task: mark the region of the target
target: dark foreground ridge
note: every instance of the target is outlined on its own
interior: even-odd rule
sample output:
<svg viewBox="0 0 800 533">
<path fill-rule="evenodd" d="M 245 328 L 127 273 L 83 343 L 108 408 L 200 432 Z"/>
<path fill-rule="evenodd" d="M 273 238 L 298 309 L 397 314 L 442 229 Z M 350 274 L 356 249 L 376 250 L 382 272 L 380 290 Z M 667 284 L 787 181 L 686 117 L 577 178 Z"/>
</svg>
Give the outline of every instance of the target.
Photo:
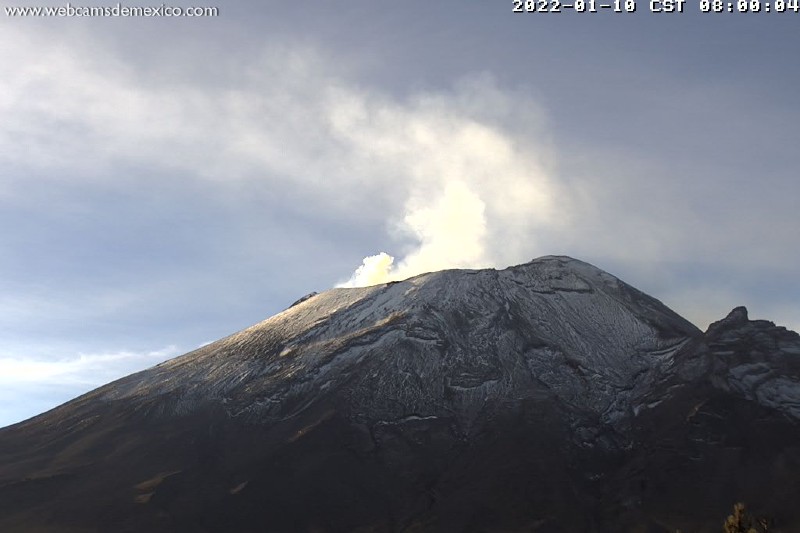
<svg viewBox="0 0 800 533">
<path fill-rule="evenodd" d="M 763 320 L 751 321 L 741 307 L 703 333 L 656 300 L 583 261 L 550 256 L 504 270 L 444 271 L 422 275 L 403 282 L 358 289 L 335 289 L 302 298 L 285 311 L 261 323 L 158 366 L 111 383 L 31 420 L 0 430 L 0 532 L 40 532 L 473 531 L 717 533 L 733 502 L 746 501 L 751 509 L 775 518 L 774 533 L 800 530 L 800 336 Z"/>
</svg>

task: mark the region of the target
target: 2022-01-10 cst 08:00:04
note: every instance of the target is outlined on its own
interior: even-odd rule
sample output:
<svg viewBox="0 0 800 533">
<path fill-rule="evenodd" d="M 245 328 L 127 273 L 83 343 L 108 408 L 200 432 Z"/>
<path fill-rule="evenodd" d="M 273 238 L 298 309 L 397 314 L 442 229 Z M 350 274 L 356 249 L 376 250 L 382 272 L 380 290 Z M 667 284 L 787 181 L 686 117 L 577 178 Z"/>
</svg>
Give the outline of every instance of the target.
<svg viewBox="0 0 800 533">
<path fill-rule="evenodd" d="M 514 13 L 558 13 L 569 10 L 580 13 L 595 13 L 603 11 L 608 11 L 618 13 L 634 13 L 637 9 L 637 0 L 614 0 L 610 2 L 601 0 L 575 0 L 569 4 L 560 0 L 512 0 Z M 727 12 L 750 13 L 791 12 L 796 13 L 800 12 L 800 0 L 775 0 L 771 1 L 753 0 L 739 0 L 735 2 L 722 0 L 700 0 L 698 7 L 701 13 L 720 13 Z M 684 13 L 687 0 L 648 0 L 647 5 L 651 13 Z"/>
</svg>

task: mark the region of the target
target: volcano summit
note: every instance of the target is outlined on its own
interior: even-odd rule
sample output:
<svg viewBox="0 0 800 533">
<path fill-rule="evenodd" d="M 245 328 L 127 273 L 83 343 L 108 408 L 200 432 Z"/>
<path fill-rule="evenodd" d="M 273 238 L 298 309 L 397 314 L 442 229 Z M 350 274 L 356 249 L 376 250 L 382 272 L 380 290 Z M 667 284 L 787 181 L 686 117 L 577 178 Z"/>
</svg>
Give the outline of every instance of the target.
<svg viewBox="0 0 800 533">
<path fill-rule="evenodd" d="M 704 333 L 653 298 L 589 264 L 566 257 L 547 256 L 506 270 L 457 270 L 436 272 L 389 284 L 308 295 L 283 312 L 249 328 L 160 365 L 113 382 L 46 413 L 0 431 L 0 531 L 521 531 L 550 532 L 717 532 L 732 503 L 742 500 L 775 519 L 775 532 L 800 530 L 800 335 L 765 321 L 750 321 L 744 308 L 737 308 Z"/>
</svg>

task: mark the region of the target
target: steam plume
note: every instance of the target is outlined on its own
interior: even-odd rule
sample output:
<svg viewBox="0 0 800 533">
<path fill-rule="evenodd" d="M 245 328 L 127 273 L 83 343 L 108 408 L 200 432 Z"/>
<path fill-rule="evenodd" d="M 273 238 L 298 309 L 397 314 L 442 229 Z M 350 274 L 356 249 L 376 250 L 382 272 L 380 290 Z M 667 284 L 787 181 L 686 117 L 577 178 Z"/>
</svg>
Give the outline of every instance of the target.
<svg viewBox="0 0 800 533">
<path fill-rule="evenodd" d="M 417 199 L 408 201 L 406 213 L 399 229 L 413 234 L 419 245 L 396 266 L 393 257 L 384 252 L 365 258 L 348 282 L 342 285 L 349 287 L 368 286 L 406 278 L 424 272 L 451 268 L 479 266 L 489 262 L 485 254 L 486 223 L 484 202 L 462 182 L 448 183 L 442 193 L 430 203 Z"/>
<path fill-rule="evenodd" d="M 342 285 L 346 287 L 354 287 L 367 286 L 384 283 L 391 279 L 391 272 L 394 258 L 383 251 L 378 254 L 364 258 L 361 266 L 358 267 L 348 282 Z"/>
<path fill-rule="evenodd" d="M 402 244 L 396 258 L 385 252 L 367 257 L 350 278 L 339 286 L 351 287 L 365 286 L 403 279 L 422 273 L 450 268 L 481 268 L 528 260 L 538 252 L 538 243 L 530 238 L 543 226 L 553 229 L 564 217 L 554 217 L 554 185 L 549 176 L 547 160 L 550 150 L 545 142 L 527 132 L 514 131 L 515 120 L 507 117 L 516 111 L 535 122 L 535 112 L 513 108 L 490 81 L 464 87 L 452 100 L 426 98 L 414 106 L 393 106 L 384 101 L 372 108 L 368 99 L 343 101 L 331 114 L 338 133 L 350 143 L 355 152 L 368 154 L 384 168 L 391 168 L 396 179 L 389 183 L 405 196 L 400 217 L 387 213 L 389 234 Z M 518 139 L 528 139 L 524 146 Z"/>
</svg>

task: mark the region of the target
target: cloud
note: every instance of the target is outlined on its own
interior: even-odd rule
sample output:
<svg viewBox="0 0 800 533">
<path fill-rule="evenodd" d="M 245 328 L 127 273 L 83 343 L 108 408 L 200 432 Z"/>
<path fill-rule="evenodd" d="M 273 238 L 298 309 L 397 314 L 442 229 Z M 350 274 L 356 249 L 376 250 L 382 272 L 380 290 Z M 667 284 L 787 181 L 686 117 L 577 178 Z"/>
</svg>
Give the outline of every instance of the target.
<svg viewBox="0 0 800 533">
<path fill-rule="evenodd" d="M 143 352 L 122 351 L 109 353 L 86 354 L 80 353 L 72 357 L 54 360 L 48 360 L 8 355 L 0 355 L 0 385 L 27 383 L 52 383 L 94 387 L 136 371 L 149 367 L 176 355 L 180 352 L 176 346 L 168 346 L 158 350 Z"/>
<path fill-rule="evenodd" d="M 168 346 L 161 349 L 143 352 L 125 351 L 87 354 L 79 353 L 74 356 L 50 359 L 5 353 L 0 354 L 0 428 L 46 411 L 104 384 L 134 372 L 145 369 L 179 354 L 180 350 L 175 346 Z"/>
<path fill-rule="evenodd" d="M 0 111 L 6 120 L 0 139 L 0 164 L 23 164 L 53 172 L 51 179 L 69 175 L 85 180 L 132 179 L 109 169 L 135 165 L 188 174 L 234 194 L 247 183 L 262 183 L 333 220 L 348 220 L 357 231 L 367 228 L 390 238 L 384 247 L 400 258 L 386 270 L 392 280 L 426 271 L 456 267 L 483 267 L 525 261 L 542 252 L 533 235 L 567 217 L 569 200 L 561 193 L 559 218 L 554 217 L 555 182 L 552 178 L 553 153 L 543 126 L 543 113 L 524 92 L 499 88 L 490 75 L 477 75 L 460 80 L 450 90 L 420 91 L 402 98 L 366 88 L 330 71 L 328 58 L 313 49 L 273 44 L 247 60 L 231 59 L 226 68 L 229 84 L 189 84 L 187 80 L 163 71 L 158 83 L 109 54 L 92 41 L 59 34 L 45 41 L 12 29 L 0 39 L 0 44 L 20 52 L 0 58 L 6 93 L 0 101 Z M 368 279 L 377 282 L 375 269 Z"/>
</svg>

